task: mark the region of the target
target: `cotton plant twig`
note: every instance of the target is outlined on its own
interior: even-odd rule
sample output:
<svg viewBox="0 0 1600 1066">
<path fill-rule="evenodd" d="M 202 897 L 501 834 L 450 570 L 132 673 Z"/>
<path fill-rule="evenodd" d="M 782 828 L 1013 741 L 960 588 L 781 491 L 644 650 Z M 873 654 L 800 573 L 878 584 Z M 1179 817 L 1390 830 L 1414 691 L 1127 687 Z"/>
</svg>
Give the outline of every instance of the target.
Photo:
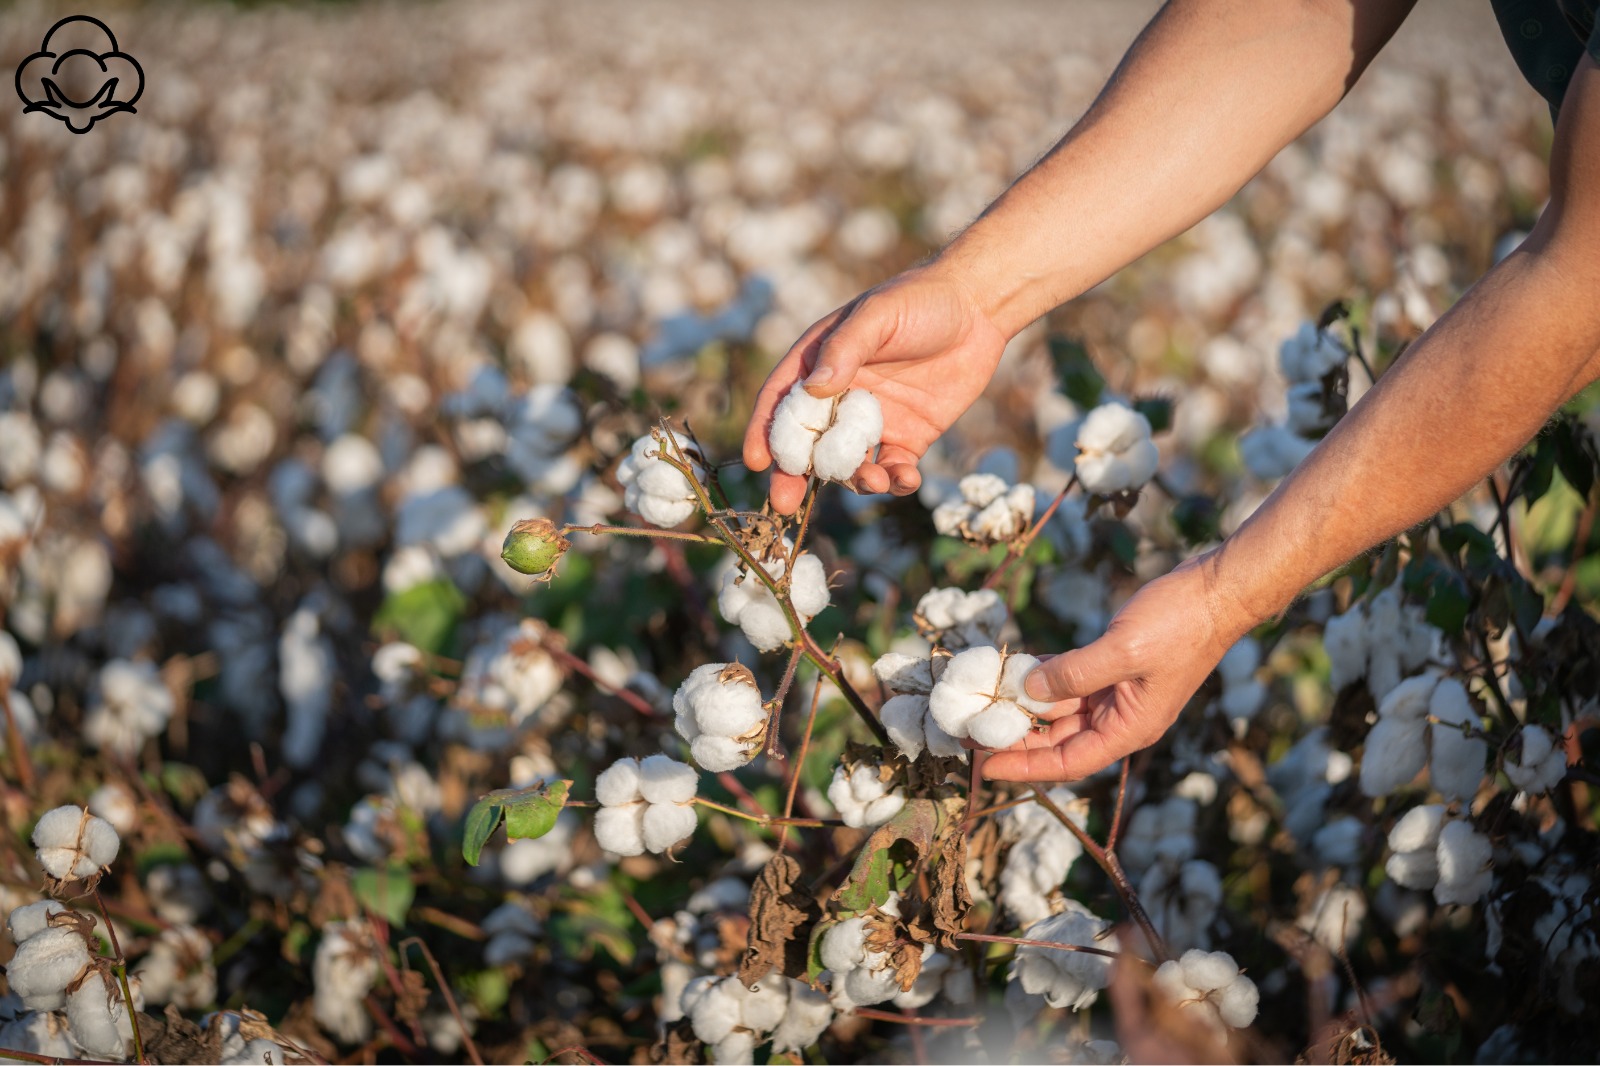
<svg viewBox="0 0 1600 1066">
<path fill-rule="evenodd" d="M 447 1006 L 460 1029 L 464 1045 L 474 1066 L 485 1066 L 483 1061 L 449 984 L 445 979 L 438 963 L 425 941 L 419 937 L 413 936 L 400 942 L 397 948 L 403 961 L 407 946 L 414 944 L 420 949 L 430 968 Z"/>
<path fill-rule="evenodd" d="M 962 932 L 955 934 L 955 939 L 973 942 L 1035 947 L 1056 950 L 1072 951 L 1115 959 L 1132 958 L 1142 962 L 1148 961 L 1126 952 L 1067 943 L 978 933 Z"/>
<path fill-rule="evenodd" d="M 631 536 L 656 539 L 687 541 L 701 543 L 719 543 L 716 538 L 693 532 L 661 529 L 654 527 L 641 527 L 614 525 L 597 523 L 592 525 L 563 525 L 558 532 L 564 536 L 571 533 L 580 533 L 599 536 L 604 535 Z"/>
<path fill-rule="evenodd" d="M 697 796 L 692 802 L 697 805 L 752 822 L 769 826 L 795 826 L 815 828 L 844 825 L 844 821 L 837 819 L 817 819 L 785 817 L 770 815 L 756 815 Z"/>
<path fill-rule="evenodd" d="M 792 816 L 801 774 L 808 754 L 820 703 L 821 687 L 820 682 L 813 689 L 808 717 L 798 756 L 791 766 L 783 815 L 785 821 L 779 835 L 778 850 L 782 851 L 787 841 L 790 825 L 788 821 Z"/>
</svg>

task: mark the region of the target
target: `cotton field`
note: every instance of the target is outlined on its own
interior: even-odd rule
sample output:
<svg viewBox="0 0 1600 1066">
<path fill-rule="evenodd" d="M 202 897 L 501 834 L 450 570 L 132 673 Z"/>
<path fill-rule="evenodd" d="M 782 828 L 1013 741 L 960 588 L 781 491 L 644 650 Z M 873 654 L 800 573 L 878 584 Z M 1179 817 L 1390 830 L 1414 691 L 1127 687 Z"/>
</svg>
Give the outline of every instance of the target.
<svg viewBox="0 0 1600 1066">
<path fill-rule="evenodd" d="M 983 399 L 930 450 L 912 496 L 856 494 L 849 476 L 884 433 L 880 399 L 862 387 L 831 403 L 794 389 L 769 431 L 777 469 L 808 481 L 798 516 L 778 516 L 739 448 L 765 374 L 812 321 L 941 246 L 1081 116 L 1154 6 L 1109 0 L 753 5 L 726 0 L 357 2 L 342 4 L 130 4 L 103 15 L 145 72 L 145 95 L 81 136 L 18 105 L 0 110 L 0 910 L 7 923 L 0 1059 L 178 1062 L 656 1062 L 1593 1061 L 1600 1052 L 1600 530 L 1600 396 L 1578 397 L 1522 454 L 1449 510 L 1339 570 L 1234 647 L 1161 742 L 1083 781 L 1032 786 L 984 781 L 973 746 L 1005 747 L 1047 724 L 1022 682 L 1040 658 L 1091 642 L 1136 590 L 1232 532 L 1467 286 L 1522 239 L 1548 197 L 1549 113 L 1506 56 L 1488 6 L 1428 0 L 1336 112 L 1283 152 L 1221 211 L 1016 337 Z M 65 9 L 30 4 L 0 11 L 0 52 L 14 68 Z"/>
</svg>

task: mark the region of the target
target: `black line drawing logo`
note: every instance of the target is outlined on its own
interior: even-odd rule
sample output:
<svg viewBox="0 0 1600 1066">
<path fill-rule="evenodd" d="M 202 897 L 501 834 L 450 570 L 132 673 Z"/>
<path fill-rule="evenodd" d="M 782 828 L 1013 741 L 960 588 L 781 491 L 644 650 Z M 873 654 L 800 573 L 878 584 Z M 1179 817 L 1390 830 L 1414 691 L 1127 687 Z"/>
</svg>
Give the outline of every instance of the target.
<svg viewBox="0 0 1600 1066">
<path fill-rule="evenodd" d="M 118 112 L 133 113 L 144 86 L 143 70 L 133 57 L 119 50 L 115 37 L 104 23 L 90 16 L 78 15 L 60 19 L 47 33 L 39 51 L 27 57 L 16 71 L 16 90 L 25 104 L 24 113 L 40 111 L 64 122 L 73 134 L 87 133 L 96 122 Z"/>
</svg>

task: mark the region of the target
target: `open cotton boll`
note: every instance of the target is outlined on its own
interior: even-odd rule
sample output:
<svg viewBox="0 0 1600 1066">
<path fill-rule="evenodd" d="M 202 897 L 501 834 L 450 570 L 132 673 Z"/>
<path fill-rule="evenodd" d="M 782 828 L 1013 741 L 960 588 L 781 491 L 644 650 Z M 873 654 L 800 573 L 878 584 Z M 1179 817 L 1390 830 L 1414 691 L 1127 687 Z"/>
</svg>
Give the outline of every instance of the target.
<svg viewBox="0 0 1600 1066">
<path fill-rule="evenodd" d="M 83 724 L 84 736 L 97 748 L 127 757 L 135 756 L 148 739 L 158 735 L 165 729 L 175 707 L 175 700 L 154 663 L 119 660 L 108 662 L 99 675 L 97 689 Z"/>
<path fill-rule="evenodd" d="M 938 725 L 954 738 L 970 738 L 984 747 L 1005 748 L 1021 740 L 1034 723 L 1034 715 L 1048 709 L 1050 704 L 1030 698 L 1023 689 L 1024 677 L 1039 663 L 1035 657 L 1021 653 L 1006 653 L 988 646 L 969 648 L 952 657 L 929 697 L 930 712 Z"/>
<path fill-rule="evenodd" d="M 1132 408 L 1118 403 L 1105 403 L 1092 410 L 1079 426 L 1076 443 L 1078 450 L 1075 471 L 1081 485 L 1089 492 L 1099 495 L 1108 495 L 1140 489 L 1155 473 L 1160 455 L 1151 438 L 1152 429 L 1147 418 Z"/>
<path fill-rule="evenodd" d="M 86 879 L 96 875 L 114 861 L 120 846 L 120 840 L 114 828 L 107 822 L 76 806 L 66 805 L 47 812 L 36 825 L 32 837 L 38 860 L 48 875 L 59 881 Z"/>
<path fill-rule="evenodd" d="M 1348 354 L 1338 340 L 1324 330 L 1319 330 L 1313 322 L 1303 322 L 1295 333 L 1283 341 L 1279 350 L 1279 363 L 1284 376 L 1292 383 L 1318 382 L 1330 371 L 1346 362 Z"/>
<path fill-rule="evenodd" d="M 1476 793 L 1483 779 L 1488 747 L 1484 740 L 1464 734 L 1461 727 L 1481 728 L 1481 720 L 1474 708 L 1464 685 L 1454 677 L 1439 682 L 1432 695 L 1429 706 L 1430 716 L 1439 720 L 1431 724 L 1430 777 L 1434 788 L 1446 799 L 1468 803 Z"/>
<path fill-rule="evenodd" d="M 646 850 L 644 831 L 644 821 L 648 806 L 639 804 L 622 807 L 606 807 L 597 812 L 594 821 L 594 831 L 597 843 L 604 851 L 621 856 L 631 856 L 643 854 Z"/>
<path fill-rule="evenodd" d="M 69 1027 L 73 1039 L 86 1055 L 103 1058 L 125 1059 L 132 1050 L 132 1029 L 126 1005 L 116 987 L 97 977 L 91 977 L 67 996 L 66 1010 Z"/>
<path fill-rule="evenodd" d="M 939 504 L 932 513 L 936 530 L 942 535 L 960 537 L 976 544 L 987 545 L 1016 538 L 1031 526 L 1036 505 L 1036 492 L 1032 485 L 1024 483 L 1012 485 L 995 473 L 976 473 L 962 478 L 957 487 L 957 494 Z"/>
<path fill-rule="evenodd" d="M 672 759 L 663 753 L 643 758 L 639 764 L 639 794 L 647 802 L 653 805 L 680 804 L 690 803 L 695 797 L 698 785 L 698 775 L 692 767 Z"/>
<path fill-rule="evenodd" d="M 676 730 L 690 743 L 693 756 L 703 769 L 712 772 L 733 770 L 748 763 L 758 751 L 767 726 L 768 716 L 752 673 L 740 664 L 711 663 L 696 668 L 673 695 Z"/>
<path fill-rule="evenodd" d="M 1564 779 L 1567 769 L 1566 754 L 1562 747 L 1556 744 L 1549 731 L 1538 725 L 1527 725 L 1520 730 L 1520 749 L 1505 759 L 1504 768 L 1513 785 L 1522 792 L 1540 794 L 1549 791 Z"/>
<path fill-rule="evenodd" d="M 596 796 L 601 805 L 594 822 L 595 839 L 605 851 L 624 856 L 665 851 L 692 834 L 697 822 L 693 804 L 699 778 L 694 769 L 661 753 L 641 760 L 623 758 L 596 777 Z"/>
<path fill-rule="evenodd" d="M 677 458 L 677 452 L 672 445 L 658 440 L 650 434 L 635 441 L 628 455 L 623 458 L 616 471 L 617 480 L 623 486 L 625 507 L 654 525 L 667 528 L 680 524 L 698 509 L 698 493 L 679 469 L 662 458 L 663 454 Z M 697 480 L 703 485 L 705 480 L 704 456 L 693 443 L 679 439 L 677 443 Z"/>
<path fill-rule="evenodd" d="M 776 408 L 769 432 L 769 447 L 778 466 L 784 472 L 798 477 L 813 473 L 826 480 L 847 481 L 881 440 L 883 422 L 881 407 L 876 398 L 864 389 L 851 389 L 838 398 L 820 399 L 807 392 L 801 383 L 796 383 Z"/>
<path fill-rule="evenodd" d="M 328 923 L 324 928 L 313 962 L 313 1017 L 336 1040 L 353 1044 L 366 1040 L 370 1034 L 372 1021 L 364 1005 L 365 998 L 378 978 L 380 967 L 370 928 L 362 918 Z"/>
<path fill-rule="evenodd" d="M 6 925 L 14 943 L 19 945 L 26 940 L 49 928 L 49 916 L 68 912 L 69 908 L 55 900 L 44 900 L 15 908 L 8 917 Z"/>
<path fill-rule="evenodd" d="M 66 1020 L 61 1014 L 47 1011 L 28 1011 L 0 1025 L 0 1046 L 53 1059 L 68 1060 L 78 1057 L 81 1053 L 71 1040 Z"/>
<path fill-rule="evenodd" d="M 1488 838 L 1478 832 L 1465 819 L 1447 822 L 1440 833 L 1437 848 L 1439 879 L 1433 890 L 1439 904 L 1472 904 L 1482 897 L 1492 884 L 1492 847 Z"/>
<path fill-rule="evenodd" d="M 154 1004 L 170 1003 L 182 1009 L 198 1009 L 214 1002 L 217 994 L 217 974 L 212 962 L 212 945 L 205 935 L 193 927 L 176 926 L 162 932 L 136 969 L 147 1001 Z"/>
<path fill-rule="evenodd" d="M 1119 849 L 1119 854 L 1126 869 L 1131 873 L 1140 873 L 1158 861 L 1178 864 L 1192 858 L 1196 851 L 1195 829 L 1198 816 L 1198 806 L 1193 800 L 1180 796 L 1170 796 L 1159 804 L 1146 804 L 1134 810 L 1127 822 Z"/>
<path fill-rule="evenodd" d="M 1419 719 L 1391 717 L 1380 719 L 1367 736 L 1363 751 L 1360 772 L 1360 786 L 1363 794 L 1373 797 L 1386 797 L 1413 780 L 1426 764 L 1428 752 L 1424 739 L 1426 721 Z"/>
<path fill-rule="evenodd" d="M 930 589 L 919 601 L 913 615 L 919 630 L 930 641 L 954 652 L 974 646 L 997 644 L 1008 617 L 1007 608 L 999 593 L 991 588 L 968 592 L 955 587 Z"/>
<path fill-rule="evenodd" d="M 1274 424 L 1256 426 L 1241 437 L 1238 444 L 1241 460 L 1252 475 L 1264 481 L 1274 481 L 1286 476 L 1305 460 L 1315 448 L 1317 442 L 1300 436 L 1286 426 Z"/>
<path fill-rule="evenodd" d="M 1082 843 L 1053 815 L 1038 804 L 1025 804 L 1000 814 L 1003 839 L 1012 842 L 999 876 L 1000 899 L 1007 913 L 1020 924 L 1027 925 L 1044 919 L 1053 913 L 1062 888 L 1073 865 L 1083 853 Z M 1080 829 L 1087 826 L 1087 806 L 1065 785 L 1050 789 L 1048 796 Z"/>
<path fill-rule="evenodd" d="M 1259 1002 L 1259 991 L 1253 981 L 1242 974 L 1233 958 L 1225 952 L 1207 952 L 1196 949 L 1185 952 L 1181 959 L 1164 961 L 1153 977 L 1153 985 L 1178 1005 L 1203 1004 L 1209 1008 L 1200 1014 L 1214 1025 L 1219 1021 L 1230 1028 L 1245 1028 L 1255 1020 Z"/>
<path fill-rule="evenodd" d="M 873 667 L 874 674 L 883 685 L 895 693 L 904 694 L 926 695 L 931 692 L 936 676 L 936 670 L 942 673 L 943 659 L 912 656 L 890 651 L 875 661 Z"/>
<path fill-rule="evenodd" d="M 914 760 L 925 750 L 937 757 L 967 757 L 967 750 L 959 741 L 944 730 L 932 716 L 928 697 L 920 695 L 903 694 L 891 697 L 880 709 L 880 719 L 895 746 L 910 760 Z"/>
<path fill-rule="evenodd" d="M 793 637 L 787 618 L 776 597 L 761 579 L 739 568 L 723 570 L 718 600 L 719 611 L 728 623 L 740 626 L 746 637 L 759 651 L 773 651 Z M 793 563 L 789 589 L 790 601 L 803 626 L 827 606 L 830 600 L 826 571 L 819 557 L 803 552 Z M 792 542 L 785 538 L 782 544 L 783 551 L 761 564 L 775 582 L 781 581 L 787 566 L 785 560 L 793 551 Z"/>
<path fill-rule="evenodd" d="M 1368 653 L 1365 612 L 1358 606 L 1343 614 L 1330 618 L 1324 626 L 1323 643 L 1330 662 L 1330 688 L 1336 694 L 1365 676 Z"/>
<path fill-rule="evenodd" d="M 655 853 L 662 853 L 693 834 L 697 824 L 697 816 L 692 806 L 673 804 L 650 804 L 645 812 L 641 827 L 642 842 L 646 850 Z"/>
<path fill-rule="evenodd" d="M 815 1045 L 833 1021 L 835 1011 L 827 997 L 799 981 L 790 978 L 787 983 L 789 988 L 788 1006 L 783 1019 L 771 1034 L 772 1051 L 776 1054 L 798 1054 Z"/>
<path fill-rule="evenodd" d="M 1210 945 L 1210 927 L 1221 907 L 1222 885 L 1220 875 L 1213 864 L 1201 859 L 1192 859 L 1182 863 L 1158 862 L 1146 872 L 1139 885 L 1140 896 L 1146 899 L 1152 923 L 1174 951 Z"/>
<path fill-rule="evenodd" d="M 868 1006 L 888 1000 L 899 992 L 898 979 L 887 953 L 868 950 L 865 944 L 865 922 L 859 918 L 853 918 L 831 927 L 824 933 L 821 948 L 821 960 L 832 975 L 831 998 L 835 1007 L 841 1010 L 849 1010 L 856 1006 Z"/>
<path fill-rule="evenodd" d="M 1355 941 L 1367 911 L 1366 899 L 1358 888 L 1340 882 L 1320 893 L 1308 911 L 1299 917 L 1296 924 L 1325 948 L 1336 955 L 1344 951 Z"/>
<path fill-rule="evenodd" d="M 903 790 L 896 788 L 891 790 L 881 779 L 879 767 L 863 763 L 847 773 L 845 766 L 835 767 L 832 780 L 827 791 L 828 799 L 839 812 L 846 825 L 856 828 L 870 828 L 888 821 L 904 807 L 905 797 Z"/>
<path fill-rule="evenodd" d="M 598 802 L 605 807 L 619 806 L 637 801 L 641 798 L 640 787 L 640 763 L 637 759 L 626 758 L 619 760 L 598 775 L 595 781 L 595 791 Z"/>
<path fill-rule="evenodd" d="M 1390 831 L 1388 842 L 1393 853 L 1387 861 L 1384 869 L 1392 880 L 1405 887 L 1421 890 L 1431 889 L 1437 884 L 1439 871 L 1436 849 L 1446 814 L 1444 805 L 1425 805 L 1414 808 L 1401 818 Z"/>
<path fill-rule="evenodd" d="M 1094 954 L 1024 945 L 1018 948 L 1013 965 L 1016 978 L 1026 992 L 1044 996 L 1049 1005 L 1079 1011 L 1091 1006 L 1098 998 L 1099 992 L 1109 986 L 1113 959 Z M 1067 899 L 1060 913 L 1028 926 L 1023 933 L 1023 939 L 1084 946 L 1110 951 L 1119 950 L 1118 937 L 1109 934 L 1111 923 L 1100 918 L 1078 901 Z"/>
<path fill-rule="evenodd" d="M 46 928 L 28 937 L 20 943 L 6 970 L 10 990 L 21 998 L 29 1010 L 58 1010 L 66 1003 L 66 988 L 79 979 L 91 964 L 91 957 L 85 939 L 73 928 L 57 926 Z"/>
</svg>

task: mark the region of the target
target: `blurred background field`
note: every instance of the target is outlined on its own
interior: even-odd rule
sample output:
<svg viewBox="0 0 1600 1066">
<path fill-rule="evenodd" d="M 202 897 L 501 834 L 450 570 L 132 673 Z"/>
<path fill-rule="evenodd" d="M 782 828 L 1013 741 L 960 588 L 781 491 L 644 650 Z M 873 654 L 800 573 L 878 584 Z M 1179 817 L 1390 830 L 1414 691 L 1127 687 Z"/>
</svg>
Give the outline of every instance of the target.
<svg viewBox="0 0 1600 1066">
<path fill-rule="evenodd" d="M 586 786 L 615 756 L 660 749 L 640 719 L 711 653 L 758 662 L 707 609 L 711 556 L 582 538 L 553 585 L 534 588 L 497 559 L 513 520 L 621 521 L 616 461 L 657 416 L 688 419 L 715 461 L 732 460 L 764 372 L 812 320 L 940 246 L 1081 115 L 1155 4 L 1118 2 L 509 3 L 121 4 L 94 8 L 145 70 L 144 97 L 82 137 L 16 103 L 0 110 L 0 618 L 20 649 L 3 801 L 0 880 L 7 909 L 37 897 L 39 877 L 25 834 L 46 808 L 96 798 L 125 847 L 104 887 L 135 960 L 176 927 L 198 928 L 210 984 L 166 995 L 190 1014 L 248 1006 L 328 1060 L 461 1057 L 460 1023 L 375 960 L 412 934 L 431 944 L 485 1051 L 515 1062 L 579 1043 L 614 1062 L 645 1054 L 657 1035 L 660 960 L 688 955 L 704 969 L 743 934 L 685 947 L 695 915 L 730 909 L 700 890 L 750 879 L 772 836 L 711 815 L 687 862 L 607 858 L 572 812 L 549 838 L 492 847 L 476 870 L 459 859 L 460 820 L 481 792 L 558 775 Z M 846 635 L 858 666 L 906 631 L 911 591 L 961 578 L 972 561 L 930 532 L 932 494 L 980 466 L 1055 494 L 1072 470 L 1053 434 L 1076 420 L 1046 337 L 1073 337 L 1115 391 L 1177 400 L 1160 450 L 1169 493 L 1213 502 L 1197 538 L 1173 527 L 1168 495 L 1147 492 L 1102 566 L 1071 569 L 1032 603 L 1031 651 L 1091 638 L 1131 590 L 1242 520 L 1272 486 L 1240 462 L 1239 434 L 1285 416 L 1278 344 L 1341 299 L 1381 362 L 1416 336 L 1532 224 L 1546 198 L 1550 115 L 1511 64 L 1486 1 L 1426 0 L 1346 101 L 1215 215 L 1016 338 L 989 393 L 928 458 L 925 499 L 830 501 L 818 552 L 839 576 L 818 636 Z M 1362 977 L 1397 982 L 1386 1027 L 1419 1054 L 1471 1055 L 1503 1019 L 1493 1006 L 1439 1029 L 1403 1013 L 1458 977 L 1418 963 L 1387 934 L 1377 953 L 1353 949 Z M 1249 743 L 1274 759 L 1333 703 L 1314 636 L 1271 661 L 1272 711 Z M 1251 878 L 1267 859 L 1234 854 L 1222 800 L 1212 812 L 1234 934 L 1294 915 L 1295 892 Z M 1524 525 L 1529 569 L 1553 591 L 1563 581 L 1584 502 L 1561 481 Z M 1305 1047 L 1307 994 L 1298 975 L 1268 994 L 1261 1057 Z M 898 1028 L 854 1021 L 830 1038 L 832 1054 L 907 1061 L 925 1052 Z M 19 63 L 67 7 L 21 3 L 0 10 L 0 63 Z M 783 770 L 761 760 L 740 778 L 772 810 Z M 1576 602 L 1600 596 L 1600 552 L 1579 547 Z M 825 813 L 829 765 L 818 765 L 803 801 Z M 727 487 L 753 504 L 762 481 L 730 467 Z M 843 747 L 850 716 L 829 701 L 832 753 Z M 319 947 L 348 934 L 350 962 Z"/>
</svg>

